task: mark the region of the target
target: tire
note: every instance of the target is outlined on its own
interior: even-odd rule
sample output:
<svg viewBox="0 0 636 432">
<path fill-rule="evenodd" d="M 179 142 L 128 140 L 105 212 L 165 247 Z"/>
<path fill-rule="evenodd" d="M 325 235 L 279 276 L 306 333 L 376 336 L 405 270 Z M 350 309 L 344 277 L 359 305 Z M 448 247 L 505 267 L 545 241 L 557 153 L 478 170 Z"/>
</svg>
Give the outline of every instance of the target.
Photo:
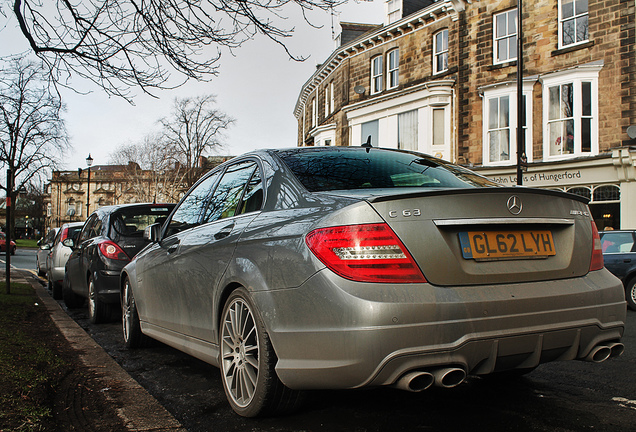
<svg viewBox="0 0 636 432">
<path fill-rule="evenodd" d="M 274 369 L 277 359 L 262 320 L 245 289 L 239 288 L 230 295 L 225 304 L 221 318 L 220 341 L 222 382 L 228 400 L 233 410 L 238 414 L 245 417 L 253 417 L 291 411 L 299 405 L 301 393 L 287 388 L 279 379 Z"/>
<path fill-rule="evenodd" d="M 62 284 L 58 283 L 55 282 L 49 279 L 49 288 L 51 291 L 52 296 L 55 300 L 59 300 L 63 298 L 63 293 Z"/>
<path fill-rule="evenodd" d="M 41 266 L 40 265 L 39 260 L 36 255 L 36 267 L 38 276 L 43 277 L 46 275 L 46 272 L 42 270 Z"/>
<path fill-rule="evenodd" d="M 62 296 L 66 307 L 70 309 L 77 308 L 83 305 L 84 299 L 76 294 L 72 291 L 69 279 L 67 274 L 65 274 L 62 287 Z"/>
<path fill-rule="evenodd" d="M 627 284 L 625 288 L 625 294 L 628 307 L 632 310 L 636 311 L 636 277 L 630 280 Z"/>
<path fill-rule="evenodd" d="M 111 313 L 111 309 L 110 304 L 105 303 L 98 298 L 95 291 L 95 286 L 93 277 L 89 275 L 88 284 L 88 311 L 89 319 L 91 323 L 96 324 L 106 322 L 110 319 Z"/>
<path fill-rule="evenodd" d="M 143 348 L 151 345 L 152 339 L 146 336 L 142 333 L 137 309 L 129 279 L 126 277 L 122 291 L 122 335 L 123 333 L 124 346 L 129 349 Z"/>
<path fill-rule="evenodd" d="M 15 247 L 11 249 L 11 255 L 15 255 L 16 251 L 16 248 Z"/>
</svg>

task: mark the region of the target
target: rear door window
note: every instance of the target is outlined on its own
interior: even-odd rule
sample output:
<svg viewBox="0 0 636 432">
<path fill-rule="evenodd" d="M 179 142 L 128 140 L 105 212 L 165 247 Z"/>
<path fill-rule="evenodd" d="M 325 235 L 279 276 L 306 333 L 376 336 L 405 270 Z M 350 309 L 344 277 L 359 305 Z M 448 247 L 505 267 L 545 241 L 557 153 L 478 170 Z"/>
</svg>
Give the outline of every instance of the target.
<svg viewBox="0 0 636 432">
<path fill-rule="evenodd" d="M 157 223 L 162 224 L 167 218 L 172 210 L 173 205 L 150 205 L 144 206 L 125 207 L 114 212 L 110 218 L 112 230 L 111 238 L 120 238 L 125 237 L 130 238 L 135 237 L 142 238 L 145 230 L 147 226 Z"/>
</svg>

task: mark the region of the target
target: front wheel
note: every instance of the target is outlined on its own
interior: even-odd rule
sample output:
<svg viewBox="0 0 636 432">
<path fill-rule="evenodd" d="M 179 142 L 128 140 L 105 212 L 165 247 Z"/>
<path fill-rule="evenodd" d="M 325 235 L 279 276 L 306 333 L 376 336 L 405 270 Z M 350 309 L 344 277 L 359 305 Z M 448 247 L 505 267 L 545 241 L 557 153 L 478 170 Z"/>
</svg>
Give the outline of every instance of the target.
<svg viewBox="0 0 636 432">
<path fill-rule="evenodd" d="M 144 335 L 141 330 L 139 317 L 135 301 L 129 279 L 126 277 L 122 293 L 122 329 L 124 342 L 124 346 L 129 349 L 140 348 L 150 345 L 151 339 Z"/>
<path fill-rule="evenodd" d="M 245 417 L 253 417 L 290 410 L 296 407 L 300 400 L 300 392 L 289 389 L 280 381 L 275 371 L 275 366 L 277 359 L 262 320 L 245 289 L 239 288 L 230 295 L 223 310 L 220 333 L 221 341 L 221 369 L 223 385 L 228 400 L 235 413 Z"/>
<path fill-rule="evenodd" d="M 636 310 L 636 277 L 630 280 L 626 286 L 625 291 L 626 289 L 626 300 L 629 308 L 633 310 Z"/>
</svg>

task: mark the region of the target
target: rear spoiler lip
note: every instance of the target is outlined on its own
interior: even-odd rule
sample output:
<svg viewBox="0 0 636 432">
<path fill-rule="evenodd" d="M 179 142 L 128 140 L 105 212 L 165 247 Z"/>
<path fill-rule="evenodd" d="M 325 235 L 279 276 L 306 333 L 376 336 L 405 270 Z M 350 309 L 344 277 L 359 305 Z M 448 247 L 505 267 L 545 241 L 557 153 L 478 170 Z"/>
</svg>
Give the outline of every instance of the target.
<svg viewBox="0 0 636 432">
<path fill-rule="evenodd" d="M 555 196 L 575 200 L 588 205 L 589 199 L 582 196 L 558 190 L 554 190 L 519 187 L 487 187 L 485 188 L 437 189 L 428 191 L 408 192 L 404 192 L 388 193 L 384 195 L 367 197 L 366 200 L 371 203 L 377 203 L 395 200 L 396 199 L 406 199 L 422 197 L 446 195 L 479 194 L 483 193 L 487 194 L 492 193 L 504 194 L 507 193 L 512 195 L 519 194 L 533 194 Z"/>
</svg>

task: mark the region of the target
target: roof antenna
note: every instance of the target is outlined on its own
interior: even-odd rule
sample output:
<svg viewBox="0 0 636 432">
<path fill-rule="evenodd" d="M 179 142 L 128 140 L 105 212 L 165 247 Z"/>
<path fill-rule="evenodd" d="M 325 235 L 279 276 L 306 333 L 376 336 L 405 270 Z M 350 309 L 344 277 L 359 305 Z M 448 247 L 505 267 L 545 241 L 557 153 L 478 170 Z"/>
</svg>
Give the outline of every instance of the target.
<svg viewBox="0 0 636 432">
<path fill-rule="evenodd" d="M 363 147 L 368 148 L 372 148 L 371 141 L 371 135 L 369 135 L 366 142 L 361 145 Z"/>
</svg>

